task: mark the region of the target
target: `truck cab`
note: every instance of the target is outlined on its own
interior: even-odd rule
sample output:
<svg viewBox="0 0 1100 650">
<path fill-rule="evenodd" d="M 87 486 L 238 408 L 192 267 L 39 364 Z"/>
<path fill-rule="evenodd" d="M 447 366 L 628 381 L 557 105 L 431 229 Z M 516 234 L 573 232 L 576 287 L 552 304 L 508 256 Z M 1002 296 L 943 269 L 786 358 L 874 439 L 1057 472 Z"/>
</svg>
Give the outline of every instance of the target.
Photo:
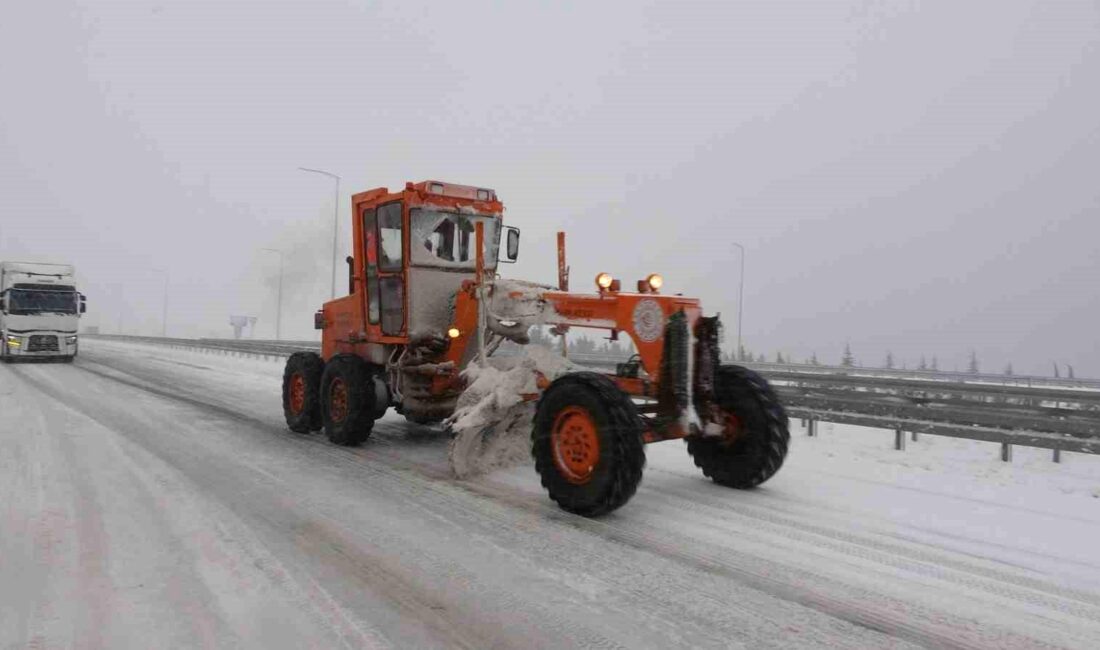
<svg viewBox="0 0 1100 650">
<path fill-rule="evenodd" d="M 84 296 L 77 291 L 73 266 L 67 265 L 21 262 L 0 262 L 0 357 L 4 360 L 40 358 L 72 361 L 78 353 L 78 320 L 86 308 Z"/>
<path fill-rule="evenodd" d="M 403 191 L 393 192 L 381 187 L 352 196 L 354 256 L 349 257 L 349 295 L 327 302 L 314 318 L 316 326 L 323 330 L 321 358 L 327 363 L 338 355 L 354 355 L 367 363 L 373 373 L 386 373 L 377 392 L 413 421 L 430 422 L 452 414 L 460 388 L 440 391 L 438 362 L 450 342 L 446 333 L 455 319 L 456 296 L 477 274 L 476 230 L 480 227 L 483 233 L 482 268 L 485 273 L 494 274 L 499 262 L 515 261 L 518 252 L 519 230 L 502 225 L 504 207 L 492 189 L 430 181 L 407 183 Z"/>
</svg>

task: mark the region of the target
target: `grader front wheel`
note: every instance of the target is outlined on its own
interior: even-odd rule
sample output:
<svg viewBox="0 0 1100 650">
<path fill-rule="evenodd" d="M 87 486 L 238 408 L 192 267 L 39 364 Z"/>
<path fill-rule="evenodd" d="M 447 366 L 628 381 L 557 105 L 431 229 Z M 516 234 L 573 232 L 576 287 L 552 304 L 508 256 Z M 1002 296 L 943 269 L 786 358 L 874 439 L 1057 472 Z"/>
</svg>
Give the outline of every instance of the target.
<svg viewBox="0 0 1100 650">
<path fill-rule="evenodd" d="M 552 499 L 564 510 L 587 517 L 598 516 L 619 508 L 633 496 L 641 479 L 645 460 L 642 423 L 632 400 L 607 378 L 599 374 L 583 372 L 565 375 L 552 383 L 543 394 L 538 404 L 532 435 L 532 452 L 541 481 Z"/>
<path fill-rule="evenodd" d="M 767 480 L 779 470 L 787 453 L 789 442 L 788 418 L 773 390 L 764 378 L 751 370 L 738 366 L 721 366 L 715 376 L 715 404 L 709 406 L 725 428 L 725 435 L 713 437 L 694 437 L 686 440 L 689 452 L 704 475 L 721 485 L 743 489 L 753 488 Z"/>
</svg>

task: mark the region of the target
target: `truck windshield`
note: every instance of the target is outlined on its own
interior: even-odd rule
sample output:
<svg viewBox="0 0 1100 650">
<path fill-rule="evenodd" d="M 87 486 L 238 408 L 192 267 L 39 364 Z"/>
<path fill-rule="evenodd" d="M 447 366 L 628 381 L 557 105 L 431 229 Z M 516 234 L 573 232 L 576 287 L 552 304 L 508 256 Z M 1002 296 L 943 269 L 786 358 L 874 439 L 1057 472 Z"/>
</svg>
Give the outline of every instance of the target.
<svg viewBox="0 0 1100 650">
<path fill-rule="evenodd" d="M 475 223 L 484 223 L 485 250 L 484 263 L 486 269 L 496 269 L 500 234 L 499 217 L 447 212 L 418 208 L 410 212 L 412 263 L 418 265 L 473 270 L 476 266 Z"/>
<path fill-rule="evenodd" d="M 9 312 L 14 315 L 27 315 L 45 313 L 76 314 L 78 309 L 77 293 L 70 290 L 59 290 L 25 289 L 14 288 L 9 291 Z"/>
</svg>

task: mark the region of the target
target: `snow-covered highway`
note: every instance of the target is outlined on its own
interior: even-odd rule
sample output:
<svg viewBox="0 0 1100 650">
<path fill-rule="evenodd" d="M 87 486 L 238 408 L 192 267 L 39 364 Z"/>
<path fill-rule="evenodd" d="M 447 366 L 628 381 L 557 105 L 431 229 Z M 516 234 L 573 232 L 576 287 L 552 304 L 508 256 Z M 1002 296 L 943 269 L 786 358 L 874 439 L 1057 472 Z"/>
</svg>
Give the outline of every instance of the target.
<svg viewBox="0 0 1100 650">
<path fill-rule="evenodd" d="M 389 413 L 363 447 L 350 449 L 286 431 L 280 405 L 281 364 L 105 341 L 86 341 L 75 364 L 0 365 L 0 647 L 319 647 L 693 647 L 985 647 L 1100 647 L 1100 458 L 1073 454 L 1055 466 L 1046 451 L 1018 449 L 1013 465 L 998 462 L 993 444 L 924 436 L 904 453 L 891 450 L 889 433 L 826 425 L 819 438 L 807 438 L 795 427 L 790 458 L 778 475 L 757 491 L 738 493 L 704 480 L 679 442 L 649 446 L 645 481 L 629 505 L 602 519 L 589 520 L 562 513 L 546 497 L 531 466 L 515 467 L 463 482 L 449 477 L 446 435 Z"/>
</svg>

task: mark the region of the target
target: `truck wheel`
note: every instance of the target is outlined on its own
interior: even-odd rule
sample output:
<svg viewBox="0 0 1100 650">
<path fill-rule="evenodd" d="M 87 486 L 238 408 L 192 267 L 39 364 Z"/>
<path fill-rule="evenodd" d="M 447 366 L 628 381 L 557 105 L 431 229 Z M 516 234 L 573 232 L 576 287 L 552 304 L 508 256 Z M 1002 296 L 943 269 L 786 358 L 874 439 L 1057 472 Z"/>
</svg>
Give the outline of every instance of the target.
<svg viewBox="0 0 1100 650">
<path fill-rule="evenodd" d="M 725 424 L 725 435 L 717 437 L 693 437 L 686 440 L 688 451 L 704 475 L 721 485 L 742 489 L 753 488 L 767 480 L 779 470 L 787 453 L 789 441 L 788 418 L 774 391 L 764 378 L 751 370 L 738 366 L 721 366 L 715 376 L 715 404 L 712 409 Z"/>
<path fill-rule="evenodd" d="M 320 391 L 321 379 L 324 368 L 324 363 L 320 356 L 312 352 L 295 352 L 287 360 L 284 372 L 282 393 L 284 413 L 288 428 L 299 433 L 306 433 L 319 430 L 321 426 Z"/>
<path fill-rule="evenodd" d="M 357 446 L 369 437 L 374 422 L 375 404 L 375 393 L 372 376 L 366 363 L 355 355 L 341 354 L 333 357 L 325 366 L 321 381 L 321 414 L 325 432 L 329 440 L 335 444 L 345 446 Z"/>
<path fill-rule="evenodd" d="M 551 498 L 564 510 L 587 517 L 602 515 L 621 507 L 633 496 L 641 480 L 645 459 L 642 423 L 633 401 L 609 379 L 596 373 L 578 372 L 560 377 L 547 388 L 538 403 L 532 435 L 532 452 L 542 484 Z"/>
</svg>

